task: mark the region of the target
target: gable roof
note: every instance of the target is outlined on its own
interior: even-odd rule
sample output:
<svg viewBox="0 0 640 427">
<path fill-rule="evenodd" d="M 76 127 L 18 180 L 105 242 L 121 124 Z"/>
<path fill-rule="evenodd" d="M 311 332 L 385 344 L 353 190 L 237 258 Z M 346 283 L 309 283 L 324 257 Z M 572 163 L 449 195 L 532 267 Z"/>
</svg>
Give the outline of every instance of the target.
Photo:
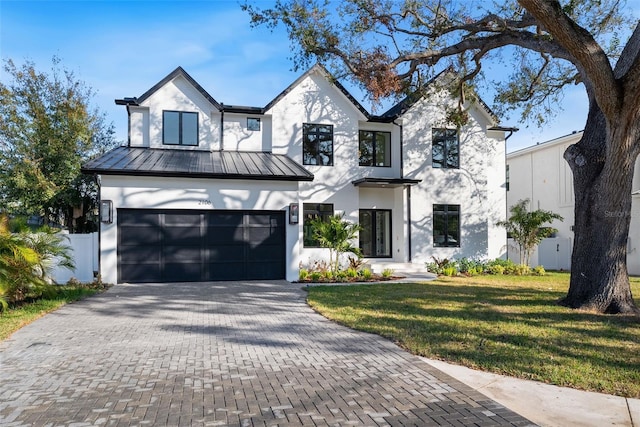
<svg viewBox="0 0 640 427">
<path fill-rule="evenodd" d="M 214 151 L 168 149 L 158 149 L 143 147 L 128 147 L 122 146 L 112 150 L 82 166 L 81 171 L 86 174 L 177 177 L 196 178 L 235 179 L 289 181 L 313 181 L 314 175 L 287 156 L 264 152 Z"/>
<path fill-rule="evenodd" d="M 279 94 L 270 102 L 264 107 L 263 111 L 267 111 L 273 107 L 277 103 L 289 93 L 306 78 L 312 74 L 317 72 L 321 74 L 346 97 L 368 120 L 371 116 L 370 113 L 358 102 L 338 80 L 334 79 L 327 69 L 321 63 L 317 63 L 300 76 L 284 90 Z"/>
<path fill-rule="evenodd" d="M 419 101 L 425 97 L 416 93 L 411 93 L 384 113 L 376 117 L 381 120 L 391 121 L 401 116 L 417 103 Z M 495 123 L 499 123 L 499 118 L 481 98 L 476 93 L 477 99 L 477 104 Z M 453 72 L 449 67 L 437 74 L 427 82 L 425 86 L 427 87 L 431 85 L 437 80 L 446 74 Z"/>
<path fill-rule="evenodd" d="M 133 105 L 138 105 L 143 102 L 165 85 L 177 77 L 182 77 L 188 81 L 194 88 L 218 110 L 222 110 L 222 104 L 218 103 L 202 86 L 185 71 L 182 67 L 179 66 L 139 97 L 129 98 L 125 98 L 122 100 L 116 100 L 116 104 L 120 105 L 124 105 L 128 104 Z"/>
</svg>

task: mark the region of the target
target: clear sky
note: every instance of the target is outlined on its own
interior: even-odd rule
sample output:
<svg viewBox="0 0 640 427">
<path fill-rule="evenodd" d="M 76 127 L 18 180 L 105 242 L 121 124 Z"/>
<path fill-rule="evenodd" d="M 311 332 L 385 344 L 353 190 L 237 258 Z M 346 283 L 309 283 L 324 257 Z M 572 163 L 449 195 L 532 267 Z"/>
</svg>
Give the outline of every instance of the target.
<svg viewBox="0 0 640 427">
<path fill-rule="evenodd" d="M 284 31 L 271 32 L 265 28 L 250 28 L 248 15 L 240 9 L 240 3 L 235 0 L 183 1 L 158 0 L 154 1 L 133 0 L 107 1 L 94 0 L 67 1 L 0 0 L 0 57 L 22 64 L 26 59 L 34 61 L 39 70 L 49 69 L 54 55 L 59 57 L 63 66 L 71 70 L 96 91 L 95 104 L 116 127 L 116 138 L 123 141 L 127 138 L 126 108 L 114 105 L 114 100 L 126 97 L 139 96 L 180 65 L 219 102 L 234 105 L 264 106 L 300 75 L 292 71 L 289 42 Z M 581 130 L 586 120 L 586 97 L 581 86 L 568 90 L 563 103 L 564 110 L 542 128 L 518 122 L 518 118 L 503 118 L 501 124 L 521 128 L 508 142 L 507 149 L 511 151 Z M 7 78 L 2 71 L 1 79 Z"/>
</svg>

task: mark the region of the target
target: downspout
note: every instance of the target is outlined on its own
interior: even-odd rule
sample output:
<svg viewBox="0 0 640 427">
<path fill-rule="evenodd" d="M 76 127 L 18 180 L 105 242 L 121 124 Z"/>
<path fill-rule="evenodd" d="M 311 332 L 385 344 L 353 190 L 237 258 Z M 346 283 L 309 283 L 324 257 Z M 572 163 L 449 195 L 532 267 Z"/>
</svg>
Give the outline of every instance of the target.
<svg viewBox="0 0 640 427">
<path fill-rule="evenodd" d="M 126 108 L 128 119 L 128 133 L 127 146 L 130 147 L 131 145 L 131 118 L 130 105 L 128 104 L 126 104 Z"/>
<path fill-rule="evenodd" d="M 488 130 L 496 129 L 494 130 L 500 130 L 510 132 L 504 139 L 505 145 L 505 172 L 506 174 L 507 156 L 507 152 L 506 145 L 507 141 L 515 132 L 519 130 L 519 128 L 513 127 L 495 127 Z M 506 252 L 506 259 L 509 260 L 509 254 L 508 239 L 507 237 Z M 508 202 L 505 194 L 505 212 L 508 213 L 509 209 Z"/>
<path fill-rule="evenodd" d="M 102 258 L 101 247 L 102 249 L 101 241 L 102 227 L 101 214 L 100 210 L 102 197 L 101 192 L 101 178 L 99 174 L 95 174 L 95 179 L 98 189 L 98 219 L 97 217 L 98 225 L 98 262 L 97 271 L 98 277 L 102 278 L 101 273 Z"/>
<path fill-rule="evenodd" d="M 224 104 L 221 103 L 221 107 L 220 110 L 221 114 L 220 125 L 220 151 L 224 151 Z"/>
<path fill-rule="evenodd" d="M 407 241 L 407 260 L 410 264 L 412 261 L 412 235 L 411 200 L 411 189 L 409 185 L 405 185 L 407 204 L 407 223 L 406 227 Z M 403 179 L 404 177 L 404 168 L 403 145 L 403 125 L 395 122 L 395 120 L 391 123 L 398 126 L 400 134 L 399 140 L 400 144 L 400 178 Z"/>
</svg>

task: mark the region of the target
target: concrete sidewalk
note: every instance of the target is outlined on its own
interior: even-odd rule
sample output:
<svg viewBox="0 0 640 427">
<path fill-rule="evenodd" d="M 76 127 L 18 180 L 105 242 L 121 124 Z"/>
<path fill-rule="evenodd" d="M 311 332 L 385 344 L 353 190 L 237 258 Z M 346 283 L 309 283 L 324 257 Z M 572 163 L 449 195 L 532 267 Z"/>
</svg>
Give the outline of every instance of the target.
<svg viewBox="0 0 640 427">
<path fill-rule="evenodd" d="M 640 427 L 640 399 L 630 399 L 598 393 L 582 391 L 564 387 L 559 387 L 538 382 L 518 379 L 490 373 L 482 372 L 436 360 L 424 359 L 428 364 L 466 384 L 490 398 L 543 427 L 562 427 L 571 426 L 592 427 L 613 426 Z"/>
</svg>

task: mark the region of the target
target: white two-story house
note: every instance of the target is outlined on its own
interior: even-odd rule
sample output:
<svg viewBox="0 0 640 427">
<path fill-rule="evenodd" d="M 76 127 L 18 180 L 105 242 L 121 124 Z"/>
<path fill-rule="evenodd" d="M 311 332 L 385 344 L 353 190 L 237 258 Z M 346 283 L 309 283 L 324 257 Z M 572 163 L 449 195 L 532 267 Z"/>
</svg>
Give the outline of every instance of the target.
<svg viewBox="0 0 640 427">
<path fill-rule="evenodd" d="M 469 123 L 459 130 L 445 121 L 445 108 L 454 104 L 447 91 L 432 90 L 431 96 L 401 102 L 382 115 L 371 115 L 321 66 L 316 64 L 264 107 L 231 106 L 217 101 L 180 67 L 139 97 L 115 100 L 126 108 L 129 119 L 129 143 L 85 164 L 82 171 L 99 177 L 101 204 L 100 253 L 102 278 L 109 283 L 271 279 L 297 280 L 300 266 L 328 257 L 327 250 L 318 247 L 309 227 L 310 218 L 339 214 L 361 225 L 358 244 L 367 260 L 424 265 L 432 256 L 492 258 L 506 254 L 506 232 L 495 224 L 506 217 L 505 171 L 505 128 L 498 127 L 496 119 L 484 105 L 471 105 Z"/>
</svg>

